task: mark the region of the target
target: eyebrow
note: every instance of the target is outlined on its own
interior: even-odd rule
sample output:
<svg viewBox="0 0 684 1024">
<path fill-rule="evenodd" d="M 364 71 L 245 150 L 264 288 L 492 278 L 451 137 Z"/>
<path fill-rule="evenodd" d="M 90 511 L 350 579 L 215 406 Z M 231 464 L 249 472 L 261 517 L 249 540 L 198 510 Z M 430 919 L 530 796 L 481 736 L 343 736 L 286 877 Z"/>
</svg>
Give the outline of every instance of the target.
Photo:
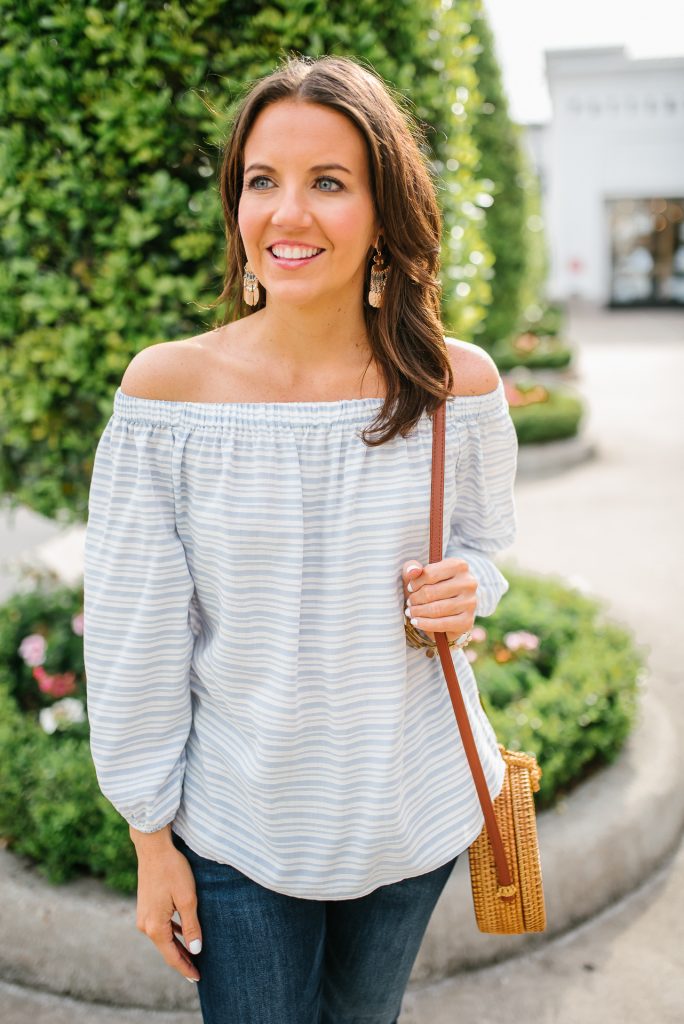
<svg viewBox="0 0 684 1024">
<path fill-rule="evenodd" d="M 309 168 L 310 171 L 321 171 L 333 169 L 339 170 L 351 175 L 352 173 L 348 168 L 343 165 L 335 163 L 330 163 L 328 164 L 323 164 L 315 165 Z M 250 171 L 259 169 L 265 171 L 274 172 L 276 169 L 269 165 L 261 163 L 254 163 L 245 169 L 245 173 L 249 173 Z"/>
</svg>

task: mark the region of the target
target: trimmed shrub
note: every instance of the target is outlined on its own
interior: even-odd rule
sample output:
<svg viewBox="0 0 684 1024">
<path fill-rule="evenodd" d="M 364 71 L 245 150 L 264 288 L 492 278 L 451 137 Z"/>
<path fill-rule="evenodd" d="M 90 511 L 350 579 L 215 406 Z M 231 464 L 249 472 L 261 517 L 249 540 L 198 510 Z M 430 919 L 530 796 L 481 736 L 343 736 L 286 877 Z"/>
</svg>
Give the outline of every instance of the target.
<svg viewBox="0 0 684 1024">
<path fill-rule="evenodd" d="M 532 369 L 566 369 L 573 359 L 573 351 L 555 335 L 542 335 L 532 331 L 496 342 L 490 353 L 500 371 L 504 372 L 520 366 Z"/>
<path fill-rule="evenodd" d="M 635 722 L 638 700 L 648 647 L 635 645 L 629 630 L 606 617 L 600 600 L 583 594 L 554 577 L 533 577 L 503 568 L 511 587 L 484 629 L 477 632 L 478 641 L 468 647 L 477 656 L 473 664 L 485 709 L 500 742 L 511 749 L 534 752 L 543 771 L 538 806 L 549 807 L 597 768 L 615 760 Z"/>
<path fill-rule="evenodd" d="M 577 435 L 583 415 L 583 405 L 581 399 L 560 389 L 550 388 L 537 383 L 505 380 L 504 384 L 509 404 L 510 412 L 520 445 L 549 442 Z"/>
</svg>

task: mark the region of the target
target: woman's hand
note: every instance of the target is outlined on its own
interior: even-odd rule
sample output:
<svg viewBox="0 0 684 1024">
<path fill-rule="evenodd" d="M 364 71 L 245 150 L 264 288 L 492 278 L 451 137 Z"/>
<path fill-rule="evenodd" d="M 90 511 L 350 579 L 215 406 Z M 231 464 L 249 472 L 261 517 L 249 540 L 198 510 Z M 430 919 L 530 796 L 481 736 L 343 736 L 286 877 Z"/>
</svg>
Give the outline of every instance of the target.
<svg viewBox="0 0 684 1024">
<path fill-rule="evenodd" d="M 449 558 L 423 566 L 414 558 L 404 563 L 402 574 L 406 606 L 410 611 L 410 617 L 416 620 L 415 625 L 434 642 L 436 632 L 445 632 L 449 641 L 456 639 L 465 632 L 473 628 L 477 603 L 476 593 L 478 585 L 477 580 L 470 574 L 468 563 L 458 558 Z"/>
<path fill-rule="evenodd" d="M 191 981 L 198 982 L 200 975 L 187 950 L 176 936 L 181 934 L 188 947 L 198 939 L 201 950 L 201 933 L 197 915 L 197 902 L 195 881 L 191 866 L 186 857 L 175 847 L 170 838 L 166 844 L 159 833 L 146 834 L 136 831 L 134 841 L 138 855 L 137 928 L 153 940 L 166 963 Z M 171 919 L 176 910 L 181 916 L 181 925 Z"/>
</svg>

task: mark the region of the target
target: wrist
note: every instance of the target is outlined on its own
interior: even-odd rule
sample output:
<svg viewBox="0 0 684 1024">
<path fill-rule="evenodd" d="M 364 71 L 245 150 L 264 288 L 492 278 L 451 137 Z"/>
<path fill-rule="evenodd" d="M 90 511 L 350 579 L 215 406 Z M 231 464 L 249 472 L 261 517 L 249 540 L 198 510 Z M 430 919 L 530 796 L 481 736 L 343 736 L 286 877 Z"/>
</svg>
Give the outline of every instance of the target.
<svg viewBox="0 0 684 1024">
<path fill-rule="evenodd" d="M 129 834 L 138 855 L 159 852 L 168 849 L 169 846 L 173 846 L 171 835 L 171 822 L 160 829 L 152 832 L 143 832 L 129 825 Z"/>
</svg>

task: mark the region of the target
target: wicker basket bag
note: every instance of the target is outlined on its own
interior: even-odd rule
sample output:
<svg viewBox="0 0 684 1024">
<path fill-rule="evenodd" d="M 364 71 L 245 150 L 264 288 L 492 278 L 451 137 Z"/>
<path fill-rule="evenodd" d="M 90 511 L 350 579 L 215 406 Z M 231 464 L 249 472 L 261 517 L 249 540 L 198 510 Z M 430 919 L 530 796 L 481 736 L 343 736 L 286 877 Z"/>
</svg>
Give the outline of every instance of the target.
<svg viewBox="0 0 684 1024">
<path fill-rule="evenodd" d="M 440 657 L 461 737 L 485 819 L 482 831 L 469 848 L 470 877 L 477 926 L 484 933 L 509 933 L 542 932 L 547 927 L 533 793 L 538 791 L 542 772 L 533 754 L 508 750 L 501 744 L 497 744 L 506 765 L 503 788 L 492 802 L 451 655 L 446 633 L 435 633 L 436 647 Z M 433 415 L 432 478 L 430 524 L 430 563 L 442 560 L 442 546 L 445 439 L 445 404 L 441 403 Z"/>
<path fill-rule="evenodd" d="M 493 803 L 494 815 L 512 877 L 512 900 L 502 899 L 510 890 L 500 893 L 493 847 L 487 828 L 483 829 L 468 851 L 473 901 L 478 928 L 483 932 L 508 933 L 540 932 L 546 929 L 546 918 L 533 795 L 539 788 L 541 771 L 533 754 L 508 750 L 500 743 L 499 749 L 506 763 L 506 771 L 503 788 Z"/>
</svg>

